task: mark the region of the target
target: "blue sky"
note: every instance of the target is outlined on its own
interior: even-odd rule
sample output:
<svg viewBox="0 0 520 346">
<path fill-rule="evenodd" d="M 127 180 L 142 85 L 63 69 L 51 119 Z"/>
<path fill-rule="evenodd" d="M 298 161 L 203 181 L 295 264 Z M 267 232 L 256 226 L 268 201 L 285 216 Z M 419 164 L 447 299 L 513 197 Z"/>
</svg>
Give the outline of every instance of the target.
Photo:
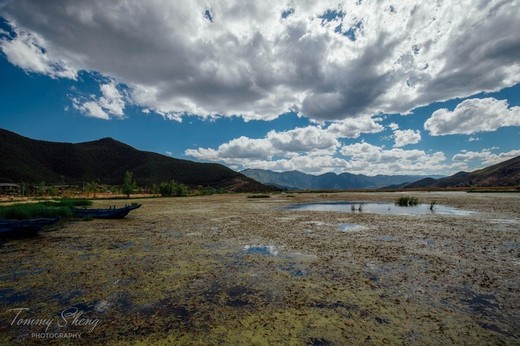
<svg viewBox="0 0 520 346">
<path fill-rule="evenodd" d="M 490 1 L 478 8 L 472 1 L 447 2 L 443 4 L 315 1 L 300 4 L 292 2 L 198 3 L 189 1 L 166 5 L 159 1 L 121 3 L 53 1 L 0 1 L 0 127 L 36 139 L 77 143 L 109 136 L 140 149 L 180 158 L 223 163 L 234 169 L 259 168 L 282 171 L 296 169 L 307 173 L 346 172 L 369 174 L 449 174 L 461 170 L 473 170 L 520 155 L 520 41 L 519 6 L 514 2 Z"/>
</svg>

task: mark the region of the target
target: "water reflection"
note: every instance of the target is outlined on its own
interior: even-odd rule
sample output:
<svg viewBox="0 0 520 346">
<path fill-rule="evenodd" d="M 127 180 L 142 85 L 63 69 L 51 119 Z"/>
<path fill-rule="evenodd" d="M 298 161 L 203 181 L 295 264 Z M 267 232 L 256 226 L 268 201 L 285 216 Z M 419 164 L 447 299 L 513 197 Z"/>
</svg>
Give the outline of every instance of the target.
<svg viewBox="0 0 520 346">
<path fill-rule="evenodd" d="M 341 223 L 339 226 L 339 228 L 340 232 L 344 232 L 345 233 L 361 231 L 361 230 L 365 229 L 365 227 L 360 225 L 349 223 Z"/>
<path fill-rule="evenodd" d="M 244 245 L 244 250 L 246 253 L 253 254 L 269 255 L 276 256 L 279 254 L 278 249 L 273 245 L 246 245 L 245 247 Z"/>
<path fill-rule="evenodd" d="M 313 203 L 297 204 L 288 206 L 288 209 L 302 211 L 328 211 L 354 213 L 373 213 L 391 215 L 427 215 L 431 214 L 448 215 L 466 216 L 474 214 L 476 212 L 459 209 L 438 204 L 434 206 L 433 210 L 430 210 L 430 204 L 420 204 L 416 206 L 403 207 L 398 206 L 393 203 L 361 202 L 349 202 L 327 202 Z"/>
</svg>

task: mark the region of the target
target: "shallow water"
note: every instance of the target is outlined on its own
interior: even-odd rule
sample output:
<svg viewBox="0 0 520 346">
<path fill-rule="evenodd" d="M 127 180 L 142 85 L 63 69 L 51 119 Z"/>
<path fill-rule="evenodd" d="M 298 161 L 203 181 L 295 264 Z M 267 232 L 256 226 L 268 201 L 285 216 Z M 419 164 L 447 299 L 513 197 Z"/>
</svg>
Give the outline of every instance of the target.
<svg viewBox="0 0 520 346">
<path fill-rule="evenodd" d="M 266 255 L 277 256 L 278 254 L 278 249 L 273 245 L 248 245 L 244 246 L 244 251 L 249 254 L 255 254 Z"/>
<path fill-rule="evenodd" d="M 436 214 L 443 215 L 449 215 L 466 216 L 474 214 L 475 212 L 436 204 L 432 211 L 429 204 L 420 204 L 416 206 L 403 207 L 398 206 L 393 203 L 356 202 L 322 202 L 320 203 L 308 203 L 291 205 L 287 208 L 294 210 L 303 211 L 328 211 L 354 213 L 373 213 L 389 215 L 432 215 Z M 361 205 L 361 211 L 359 210 Z"/>
<path fill-rule="evenodd" d="M 341 223 L 339 226 L 340 233 L 341 232 L 345 233 L 354 232 L 360 231 L 364 229 L 365 229 L 365 227 L 360 225 L 349 223 Z"/>
</svg>

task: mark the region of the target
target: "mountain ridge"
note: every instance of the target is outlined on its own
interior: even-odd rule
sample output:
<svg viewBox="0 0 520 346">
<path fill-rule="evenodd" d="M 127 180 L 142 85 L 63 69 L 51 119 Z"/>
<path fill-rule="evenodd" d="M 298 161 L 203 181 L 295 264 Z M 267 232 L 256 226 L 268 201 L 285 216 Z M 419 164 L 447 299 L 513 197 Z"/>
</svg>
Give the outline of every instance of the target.
<svg viewBox="0 0 520 346">
<path fill-rule="evenodd" d="M 202 163 L 179 159 L 151 152 L 138 150 L 129 145 L 109 137 L 96 140 L 78 143 L 63 143 L 31 139 L 4 129 L 0 129 L 0 182 L 5 183 L 16 182 L 37 183 L 44 181 L 48 183 L 81 183 L 95 180 L 103 184 L 121 184 L 126 171 L 132 171 L 138 184 L 143 185 L 157 184 L 163 181 L 175 180 L 191 187 L 203 186 L 229 189 L 235 191 L 267 191 L 269 188 L 225 166 L 215 163 Z"/>
<path fill-rule="evenodd" d="M 515 186 L 520 186 L 520 156 L 480 169 L 470 172 L 460 171 L 450 176 L 430 181 L 417 181 L 410 184 L 403 185 L 402 188 L 436 188 L 459 187 L 470 187 Z"/>
</svg>

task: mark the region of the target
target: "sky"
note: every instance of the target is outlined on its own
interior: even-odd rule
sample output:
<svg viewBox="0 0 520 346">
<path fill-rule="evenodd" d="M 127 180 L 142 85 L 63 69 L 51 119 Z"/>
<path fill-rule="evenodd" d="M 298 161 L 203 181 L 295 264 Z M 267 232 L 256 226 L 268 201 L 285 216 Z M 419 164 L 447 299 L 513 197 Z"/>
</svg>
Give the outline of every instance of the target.
<svg viewBox="0 0 520 346">
<path fill-rule="evenodd" d="M 312 174 L 348 172 L 358 174 L 449 174 L 481 168 L 520 155 L 520 0 L 405 1 L 363 0 L 347 1 L 297 0 L 283 1 L 200 1 L 128 0 L 124 1 L 0 0 L 0 127 L 34 139 L 74 143 L 111 137 L 139 149 L 188 160 L 222 163 L 235 170 L 254 168 L 282 171 L 297 170 Z"/>
</svg>

